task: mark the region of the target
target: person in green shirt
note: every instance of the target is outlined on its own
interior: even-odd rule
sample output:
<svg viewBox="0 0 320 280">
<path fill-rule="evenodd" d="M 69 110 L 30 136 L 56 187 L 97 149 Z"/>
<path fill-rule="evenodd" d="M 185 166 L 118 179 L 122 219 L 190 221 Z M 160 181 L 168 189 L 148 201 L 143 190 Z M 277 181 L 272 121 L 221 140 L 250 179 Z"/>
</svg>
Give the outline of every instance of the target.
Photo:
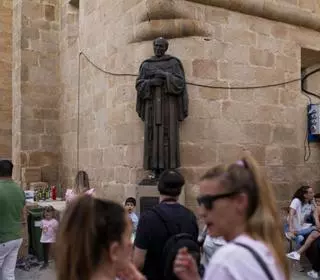
<svg viewBox="0 0 320 280">
<path fill-rule="evenodd" d="M 15 280 L 15 275 L 14 275 L 18 252 L 22 242 L 22 224 L 25 202 L 25 196 L 23 191 L 12 179 L 12 175 L 13 165 L 11 161 L 7 160 L 0 160 L 0 274 L 3 280 Z"/>
</svg>

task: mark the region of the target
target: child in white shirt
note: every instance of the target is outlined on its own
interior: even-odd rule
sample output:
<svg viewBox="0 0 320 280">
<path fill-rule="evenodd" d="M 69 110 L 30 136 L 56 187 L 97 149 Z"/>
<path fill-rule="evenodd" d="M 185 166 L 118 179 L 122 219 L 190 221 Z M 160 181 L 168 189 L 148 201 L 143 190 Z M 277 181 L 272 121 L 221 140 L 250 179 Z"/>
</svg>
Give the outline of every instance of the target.
<svg viewBox="0 0 320 280">
<path fill-rule="evenodd" d="M 44 269 L 48 267 L 49 254 L 50 250 L 51 244 L 55 243 L 56 239 L 56 234 L 58 227 L 58 222 L 54 217 L 55 211 L 53 207 L 51 206 L 47 206 L 49 207 L 46 207 L 43 213 L 43 218 L 40 226 L 42 230 L 42 236 L 41 234 L 40 244 L 41 242 L 43 246 L 44 258 L 44 262 L 40 269 Z"/>
<path fill-rule="evenodd" d="M 125 202 L 125 208 L 128 212 L 130 220 L 131 219 L 133 227 L 132 240 L 133 241 L 134 241 L 139 219 L 137 215 L 134 211 L 134 210 L 136 206 L 136 199 L 132 197 L 128 197 Z"/>
</svg>

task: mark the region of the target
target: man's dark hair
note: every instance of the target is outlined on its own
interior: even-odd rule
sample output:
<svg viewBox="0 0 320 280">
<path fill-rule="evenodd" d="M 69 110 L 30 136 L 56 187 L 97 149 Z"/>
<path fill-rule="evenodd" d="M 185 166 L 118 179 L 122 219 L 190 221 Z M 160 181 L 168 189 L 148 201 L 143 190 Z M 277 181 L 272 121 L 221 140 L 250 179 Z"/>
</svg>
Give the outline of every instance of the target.
<svg viewBox="0 0 320 280">
<path fill-rule="evenodd" d="M 0 177 L 10 177 L 12 176 L 13 166 L 12 162 L 9 160 L 0 160 Z"/>
<path fill-rule="evenodd" d="M 135 207 L 136 205 L 136 199 L 132 197 L 128 197 L 125 202 L 125 206 L 126 205 L 129 203 L 132 203 Z"/>
<path fill-rule="evenodd" d="M 182 188 L 185 183 L 184 177 L 177 171 L 175 170 L 165 170 L 161 175 L 159 179 L 158 188 L 158 190 L 161 195 L 165 195 L 175 197 L 180 195 L 181 193 Z"/>
</svg>

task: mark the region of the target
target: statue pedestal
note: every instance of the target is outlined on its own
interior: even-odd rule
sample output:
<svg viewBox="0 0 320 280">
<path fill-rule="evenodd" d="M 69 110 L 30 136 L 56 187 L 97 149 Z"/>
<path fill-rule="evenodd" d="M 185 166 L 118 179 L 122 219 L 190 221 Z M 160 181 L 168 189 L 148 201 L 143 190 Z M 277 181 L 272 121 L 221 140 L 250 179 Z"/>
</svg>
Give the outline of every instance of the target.
<svg viewBox="0 0 320 280">
<path fill-rule="evenodd" d="M 136 200 L 137 204 L 136 206 L 137 212 L 141 214 L 143 212 L 151 208 L 159 203 L 159 196 L 160 196 L 156 185 L 138 185 L 136 188 Z"/>
<path fill-rule="evenodd" d="M 137 204 L 136 207 L 137 213 L 141 214 L 143 212 L 151 208 L 159 203 L 159 199 L 160 195 L 157 188 L 157 185 L 140 185 L 140 184 L 136 186 L 136 200 Z M 185 188 L 183 188 L 182 192 L 179 198 L 179 202 L 183 205 L 185 204 Z"/>
</svg>

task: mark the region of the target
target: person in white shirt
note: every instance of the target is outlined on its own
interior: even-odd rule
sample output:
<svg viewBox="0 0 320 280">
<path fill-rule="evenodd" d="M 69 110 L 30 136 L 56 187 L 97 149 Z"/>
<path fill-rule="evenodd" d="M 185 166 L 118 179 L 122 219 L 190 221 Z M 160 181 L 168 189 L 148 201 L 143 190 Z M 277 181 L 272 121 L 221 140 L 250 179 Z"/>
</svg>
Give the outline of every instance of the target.
<svg viewBox="0 0 320 280">
<path fill-rule="evenodd" d="M 214 253 L 216 253 L 218 249 L 222 247 L 223 245 L 227 244 L 223 237 L 212 237 L 208 234 L 207 233 L 207 229 L 206 226 L 202 234 L 204 239 L 203 241 L 201 263 L 205 269 L 208 265 L 210 260 Z"/>
<path fill-rule="evenodd" d="M 213 237 L 208 234 L 208 229 L 206 225 L 205 225 L 201 233 L 200 233 L 198 238 L 198 242 L 202 249 L 201 264 L 201 269 L 205 270 L 207 267 L 211 258 L 213 255 L 219 248 L 227 243 L 224 239 L 224 238 L 220 236 L 218 237 Z M 216 177 L 220 176 L 226 172 L 227 168 L 227 166 L 222 164 L 210 169 L 205 174 L 210 173 L 211 176 Z"/>
<path fill-rule="evenodd" d="M 293 251 L 287 254 L 287 257 L 294 260 L 299 261 L 302 253 L 306 251 L 316 239 L 320 237 L 320 233 L 317 228 L 310 223 L 307 223 L 307 219 L 312 215 L 315 210 L 315 206 L 313 203 L 314 193 L 313 189 L 309 186 L 301 186 L 295 193 L 291 202 L 290 207 L 288 220 L 289 230 L 285 235 L 295 241 L 297 246 L 296 251 Z M 306 274 L 313 278 L 318 278 L 318 273 L 315 271 L 310 271 Z M 315 221 L 318 226 L 319 223 L 318 218 L 319 217 L 315 216 Z M 301 246 L 304 240 L 305 240 L 304 244 Z"/>
<path fill-rule="evenodd" d="M 80 170 L 82 171 L 78 171 L 75 179 L 75 183 L 73 188 L 71 189 L 67 189 L 66 191 L 65 198 L 68 205 L 79 196 L 79 195 L 84 194 L 92 196 L 95 196 L 95 189 L 90 187 L 88 174 L 84 171 Z"/>
<path fill-rule="evenodd" d="M 134 242 L 136 233 L 139 220 L 139 219 L 136 213 L 135 212 L 136 203 L 136 199 L 132 197 L 128 197 L 125 202 L 125 208 L 127 211 L 129 215 L 129 217 L 132 222 L 133 227 L 132 238 L 131 236 L 132 242 Z"/>
<path fill-rule="evenodd" d="M 208 234 L 214 237 L 221 236 L 229 243 L 219 249 L 212 257 L 205 273 L 204 279 L 235 280 L 290 280 L 290 275 L 288 263 L 286 258 L 279 217 L 272 188 L 260 171 L 254 159 L 246 155 L 242 160 L 230 165 L 222 175 L 216 176 L 216 173 L 208 172 L 202 176 L 200 183 L 200 195 L 198 199 L 200 214 L 203 218 L 208 228 Z M 195 262 L 185 248 L 180 250 L 175 260 L 174 267 L 175 273 L 180 280 L 193 280 L 200 279 Z"/>
</svg>

